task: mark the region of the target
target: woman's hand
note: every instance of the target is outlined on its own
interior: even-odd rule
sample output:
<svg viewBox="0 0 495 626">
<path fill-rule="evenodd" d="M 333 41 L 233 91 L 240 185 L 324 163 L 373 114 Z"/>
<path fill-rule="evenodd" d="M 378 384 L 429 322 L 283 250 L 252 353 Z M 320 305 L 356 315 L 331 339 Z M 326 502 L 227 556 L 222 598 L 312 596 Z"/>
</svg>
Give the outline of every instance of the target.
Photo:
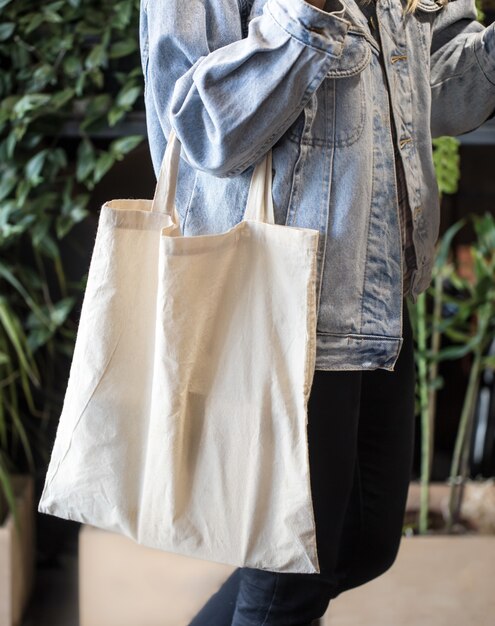
<svg viewBox="0 0 495 626">
<path fill-rule="evenodd" d="M 323 9 L 323 8 L 325 4 L 326 0 L 306 0 L 308 3 L 319 9 Z"/>
</svg>

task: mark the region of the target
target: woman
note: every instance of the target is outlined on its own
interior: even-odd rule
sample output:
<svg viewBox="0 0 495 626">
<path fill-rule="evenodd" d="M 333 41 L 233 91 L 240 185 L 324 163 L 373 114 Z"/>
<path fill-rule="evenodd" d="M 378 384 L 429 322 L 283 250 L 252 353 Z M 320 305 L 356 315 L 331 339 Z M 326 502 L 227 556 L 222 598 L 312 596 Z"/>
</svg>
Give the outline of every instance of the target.
<svg viewBox="0 0 495 626">
<path fill-rule="evenodd" d="M 140 37 L 149 141 L 154 168 L 157 175 L 172 126 L 183 146 L 176 200 L 184 235 L 220 232 L 234 226 L 242 217 L 254 165 L 272 148 L 275 222 L 319 229 L 317 351 L 315 372 L 308 407 L 308 443 L 320 573 L 305 576 L 239 567 L 193 619 L 192 626 L 307 626 L 324 614 L 330 600 L 342 592 L 372 580 L 392 566 L 398 551 L 412 462 L 414 439 L 414 357 L 407 303 L 429 286 L 439 225 L 438 193 L 431 153 L 431 137 L 472 131 L 495 113 L 495 26 L 484 28 L 476 19 L 475 0 L 377 0 L 376 5 L 362 0 L 142 0 Z"/>
</svg>

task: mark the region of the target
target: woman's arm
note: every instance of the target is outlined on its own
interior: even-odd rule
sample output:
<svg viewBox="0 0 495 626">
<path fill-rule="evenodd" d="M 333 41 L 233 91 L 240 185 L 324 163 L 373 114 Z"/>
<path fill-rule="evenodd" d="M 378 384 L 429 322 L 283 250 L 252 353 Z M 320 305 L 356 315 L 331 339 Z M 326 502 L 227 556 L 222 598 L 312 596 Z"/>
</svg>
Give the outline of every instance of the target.
<svg viewBox="0 0 495 626">
<path fill-rule="evenodd" d="M 450 0 L 446 6 L 436 14 L 433 29 L 431 52 L 431 82 L 432 104 L 431 129 L 433 137 L 444 135 L 458 135 L 475 129 L 495 113 L 495 22 L 486 28 L 476 19 L 477 14 L 474 0 Z"/>
<path fill-rule="evenodd" d="M 283 134 L 296 119 L 313 93 L 322 82 L 330 66 L 341 53 L 349 24 L 343 17 L 345 6 L 338 0 L 329 0 L 332 11 L 325 12 L 302 0 L 267 0 L 262 13 L 250 21 L 248 37 L 242 38 L 238 3 L 231 0 L 149 0 L 145 12 L 149 36 L 149 55 L 145 64 L 146 88 L 153 99 L 164 135 L 168 139 L 172 124 L 182 145 L 181 156 L 196 168 L 221 177 L 235 176 L 257 161 Z"/>
</svg>

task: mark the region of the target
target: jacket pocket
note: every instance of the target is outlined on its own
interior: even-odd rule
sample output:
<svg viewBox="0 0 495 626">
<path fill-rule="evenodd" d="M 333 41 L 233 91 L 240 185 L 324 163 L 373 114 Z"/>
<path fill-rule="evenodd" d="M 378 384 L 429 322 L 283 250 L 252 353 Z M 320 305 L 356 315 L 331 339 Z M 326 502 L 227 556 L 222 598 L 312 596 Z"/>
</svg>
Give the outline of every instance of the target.
<svg viewBox="0 0 495 626">
<path fill-rule="evenodd" d="M 306 123 L 303 128 L 301 119 L 288 131 L 288 139 L 310 145 L 324 145 L 349 146 L 358 140 L 364 130 L 366 107 L 366 97 L 362 73 L 371 61 L 371 47 L 362 34 L 348 31 L 341 56 L 333 58 L 324 79 L 305 110 Z"/>
</svg>

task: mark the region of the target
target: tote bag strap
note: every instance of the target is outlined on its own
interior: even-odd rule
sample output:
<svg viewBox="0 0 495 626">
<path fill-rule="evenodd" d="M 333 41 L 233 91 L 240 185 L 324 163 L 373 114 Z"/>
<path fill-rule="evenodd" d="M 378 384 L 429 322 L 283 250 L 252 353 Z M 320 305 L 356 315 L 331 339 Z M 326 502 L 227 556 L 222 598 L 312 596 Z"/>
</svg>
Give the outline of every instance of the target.
<svg viewBox="0 0 495 626">
<path fill-rule="evenodd" d="M 179 216 L 175 204 L 175 199 L 178 175 L 181 144 L 172 127 L 169 137 L 160 170 L 151 209 L 154 212 L 163 212 L 171 217 L 175 224 L 179 226 Z M 272 194 L 272 150 L 270 149 L 254 168 L 249 189 L 247 202 L 243 219 L 249 219 L 274 224 L 274 214 Z"/>
<path fill-rule="evenodd" d="M 161 165 L 156 187 L 152 203 L 151 211 L 164 213 L 170 216 L 175 225 L 179 226 L 179 215 L 175 206 L 175 199 L 177 183 L 181 145 L 175 133 L 172 128 Z"/>
<path fill-rule="evenodd" d="M 270 149 L 261 160 L 256 165 L 253 172 L 244 217 L 244 219 L 250 219 L 272 224 L 275 223 L 272 193 L 272 150 Z"/>
</svg>

